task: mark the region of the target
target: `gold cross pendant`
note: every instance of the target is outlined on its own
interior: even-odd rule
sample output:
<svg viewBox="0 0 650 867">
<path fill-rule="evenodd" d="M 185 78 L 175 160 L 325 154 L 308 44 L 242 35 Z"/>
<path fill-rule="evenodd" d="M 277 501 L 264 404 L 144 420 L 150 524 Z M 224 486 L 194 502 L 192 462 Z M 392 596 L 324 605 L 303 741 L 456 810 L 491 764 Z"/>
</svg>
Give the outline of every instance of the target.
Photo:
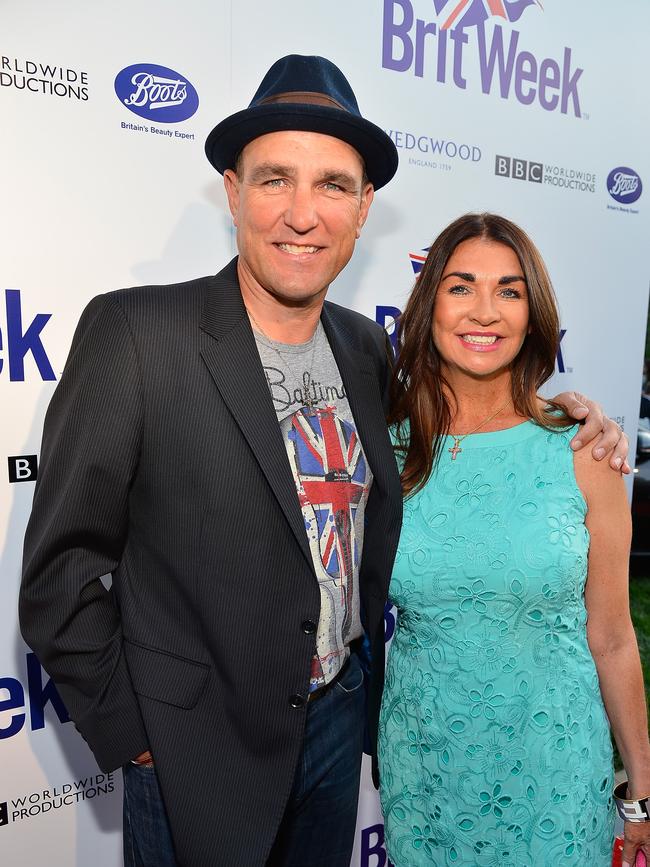
<svg viewBox="0 0 650 867">
<path fill-rule="evenodd" d="M 451 453 L 452 457 L 451 459 L 454 461 L 456 460 L 456 457 L 459 452 L 463 452 L 461 446 L 460 448 L 459 441 L 455 438 L 454 446 L 447 450 Z"/>
</svg>

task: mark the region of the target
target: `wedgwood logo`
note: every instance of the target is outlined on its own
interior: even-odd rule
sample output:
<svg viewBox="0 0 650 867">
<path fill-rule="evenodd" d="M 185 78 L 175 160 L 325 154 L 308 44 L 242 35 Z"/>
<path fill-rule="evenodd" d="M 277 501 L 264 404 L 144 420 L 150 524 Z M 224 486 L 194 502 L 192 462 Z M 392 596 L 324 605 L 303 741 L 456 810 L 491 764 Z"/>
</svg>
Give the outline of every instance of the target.
<svg viewBox="0 0 650 867">
<path fill-rule="evenodd" d="M 618 203 L 627 205 L 636 202 L 640 197 L 643 189 L 641 179 L 637 172 L 628 167 L 621 166 L 612 170 L 607 177 L 607 189 L 610 196 Z"/>
<path fill-rule="evenodd" d="M 482 149 L 474 143 L 460 142 L 446 138 L 437 138 L 430 135 L 392 129 L 384 129 L 397 148 L 409 152 L 408 164 L 428 168 L 438 169 L 442 171 L 451 171 L 454 161 L 461 162 L 477 163 L 482 159 Z"/>
<path fill-rule="evenodd" d="M 197 91 L 185 76 L 169 68 L 154 64 L 140 63 L 126 67 L 117 74 L 114 85 L 116 94 L 121 103 L 132 112 L 142 118 L 163 123 L 176 123 L 184 121 L 194 115 L 198 108 L 199 102 Z"/>
</svg>

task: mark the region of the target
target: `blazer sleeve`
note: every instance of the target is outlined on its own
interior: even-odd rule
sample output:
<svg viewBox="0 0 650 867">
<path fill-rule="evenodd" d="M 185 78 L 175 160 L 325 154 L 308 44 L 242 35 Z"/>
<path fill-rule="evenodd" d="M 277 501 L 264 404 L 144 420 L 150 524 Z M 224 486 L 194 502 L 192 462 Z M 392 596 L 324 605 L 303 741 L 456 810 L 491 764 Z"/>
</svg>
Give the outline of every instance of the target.
<svg viewBox="0 0 650 867">
<path fill-rule="evenodd" d="M 120 617 L 113 590 L 106 590 L 99 577 L 112 572 L 120 561 L 127 533 L 129 490 L 137 467 L 141 436 L 143 407 L 140 369 L 133 339 L 124 314 L 114 295 L 95 297 L 82 314 L 62 376 L 46 414 L 38 480 L 24 544 L 23 575 L 19 600 L 20 625 L 24 637 L 58 687 L 70 715 L 104 771 L 115 769 L 148 748 L 147 736 L 124 656 Z"/>
</svg>

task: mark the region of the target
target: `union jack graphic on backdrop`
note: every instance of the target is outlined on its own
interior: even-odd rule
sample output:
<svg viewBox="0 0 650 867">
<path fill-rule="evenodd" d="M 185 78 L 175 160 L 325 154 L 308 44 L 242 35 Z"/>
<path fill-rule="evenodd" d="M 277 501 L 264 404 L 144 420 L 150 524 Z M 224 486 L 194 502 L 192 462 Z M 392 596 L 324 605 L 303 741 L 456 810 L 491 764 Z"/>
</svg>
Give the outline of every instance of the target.
<svg viewBox="0 0 650 867">
<path fill-rule="evenodd" d="M 529 6 L 535 5 L 543 8 L 540 0 L 433 0 L 436 12 L 439 16 L 444 10 L 444 17 L 443 22 L 440 26 L 442 30 L 481 25 L 490 18 L 502 18 L 512 23 L 518 21 Z"/>
<path fill-rule="evenodd" d="M 409 253 L 410 261 L 415 275 L 419 274 L 424 264 L 429 248 L 422 248 L 422 251 Z"/>
</svg>

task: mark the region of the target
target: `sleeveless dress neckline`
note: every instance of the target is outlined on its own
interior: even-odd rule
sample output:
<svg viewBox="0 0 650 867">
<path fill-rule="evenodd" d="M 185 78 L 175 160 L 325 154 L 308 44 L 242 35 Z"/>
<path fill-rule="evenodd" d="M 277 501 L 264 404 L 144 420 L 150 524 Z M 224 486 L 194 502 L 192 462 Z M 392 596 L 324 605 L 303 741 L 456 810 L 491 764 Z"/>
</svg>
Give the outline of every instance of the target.
<svg viewBox="0 0 650 867">
<path fill-rule="evenodd" d="M 457 437 L 467 437 L 462 440 L 463 445 L 462 448 L 484 448 L 496 445 L 507 445 L 512 442 L 517 442 L 528 437 L 532 436 L 539 427 L 536 423 L 530 420 L 526 420 L 513 426 L 494 431 L 479 431 L 469 434 L 456 434 Z M 454 435 L 450 434 L 445 437 L 446 442 L 453 443 Z"/>
</svg>

